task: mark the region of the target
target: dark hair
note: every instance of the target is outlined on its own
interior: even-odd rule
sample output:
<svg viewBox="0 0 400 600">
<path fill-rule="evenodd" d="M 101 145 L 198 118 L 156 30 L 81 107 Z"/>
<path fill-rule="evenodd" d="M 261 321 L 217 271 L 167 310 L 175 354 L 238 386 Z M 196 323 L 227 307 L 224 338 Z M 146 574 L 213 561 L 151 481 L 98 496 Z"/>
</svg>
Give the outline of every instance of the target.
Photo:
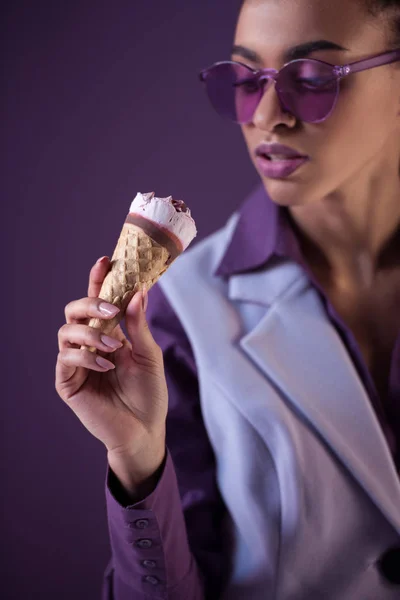
<svg viewBox="0 0 400 600">
<path fill-rule="evenodd" d="M 387 13 L 387 20 L 389 36 L 388 42 L 390 47 L 396 48 L 400 48 L 400 0 L 361 0 L 366 5 L 367 11 L 370 15 L 375 17 Z"/>
<path fill-rule="evenodd" d="M 375 17 L 387 14 L 387 21 L 389 37 L 388 42 L 389 46 L 388 49 L 395 48 L 400 48 L 400 0 L 360 0 L 366 7 L 368 14 Z M 242 7 L 246 0 L 242 0 L 241 4 Z"/>
</svg>

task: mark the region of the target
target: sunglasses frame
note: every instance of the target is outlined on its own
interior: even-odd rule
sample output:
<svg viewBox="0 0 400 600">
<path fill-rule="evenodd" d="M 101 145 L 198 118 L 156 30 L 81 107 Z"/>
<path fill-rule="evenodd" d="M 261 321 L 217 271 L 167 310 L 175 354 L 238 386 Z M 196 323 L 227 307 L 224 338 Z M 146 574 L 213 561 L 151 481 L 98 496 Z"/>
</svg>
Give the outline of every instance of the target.
<svg viewBox="0 0 400 600">
<path fill-rule="evenodd" d="M 264 81 L 272 80 L 277 83 L 281 72 L 288 66 L 294 63 L 307 61 L 320 63 L 331 68 L 333 78 L 336 79 L 337 89 L 334 101 L 331 109 L 328 114 L 321 119 L 307 122 L 317 123 L 326 120 L 332 112 L 336 104 L 339 93 L 339 88 L 340 80 L 354 73 L 370 69 L 395 62 L 400 61 L 400 48 L 373 55 L 366 58 L 343 65 L 335 65 L 322 60 L 304 58 L 296 59 L 287 63 L 279 70 L 267 68 L 268 69 L 254 69 L 245 64 L 238 61 L 220 61 L 203 70 L 199 74 L 200 81 L 206 83 L 209 74 L 216 66 L 230 64 L 237 65 L 244 67 L 251 73 L 251 79 L 258 83 Z M 282 106 L 286 109 L 285 105 L 280 95 L 279 88 L 276 87 L 276 92 Z M 260 98 L 253 113 L 253 115 L 265 91 L 261 86 L 260 88 Z"/>
</svg>

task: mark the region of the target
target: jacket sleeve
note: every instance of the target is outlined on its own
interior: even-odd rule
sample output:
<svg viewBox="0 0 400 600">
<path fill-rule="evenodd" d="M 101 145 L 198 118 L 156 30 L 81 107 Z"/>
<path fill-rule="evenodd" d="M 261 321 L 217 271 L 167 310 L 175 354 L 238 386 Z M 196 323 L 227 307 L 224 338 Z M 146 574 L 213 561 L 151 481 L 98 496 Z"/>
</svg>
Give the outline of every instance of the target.
<svg viewBox="0 0 400 600">
<path fill-rule="evenodd" d="M 167 451 L 155 489 L 145 498 L 132 505 L 128 503 L 111 468 L 107 466 L 105 488 L 107 516 L 111 550 L 111 558 L 104 575 L 102 600 L 145 600 L 160 598 L 171 600 L 214 600 L 220 597 L 229 576 L 231 542 L 229 538 L 227 512 L 216 483 L 215 474 L 215 459 L 202 418 L 196 367 L 190 344 L 180 322 L 157 283 L 150 289 L 147 319 L 153 336 L 162 349 L 169 394 L 166 441 Z"/>
</svg>

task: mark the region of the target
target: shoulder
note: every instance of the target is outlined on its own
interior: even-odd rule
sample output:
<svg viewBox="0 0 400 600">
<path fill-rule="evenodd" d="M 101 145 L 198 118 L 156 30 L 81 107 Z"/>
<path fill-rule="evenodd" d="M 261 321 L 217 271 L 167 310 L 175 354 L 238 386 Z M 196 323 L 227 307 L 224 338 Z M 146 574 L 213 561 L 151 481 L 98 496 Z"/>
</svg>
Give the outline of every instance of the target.
<svg viewBox="0 0 400 600">
<path fill-rule="evenodd" d="M 211 277 L 220 262 L 232 236 L 239 217 L 238 213 L 234 211 L 229 217 L 224 225 L 198 242 L 193 242 L 191 246 L 179 256 L 158 281 L 154 284 L 149 292 L 149 301 L 147 315 L 156 327 L 159 320 L 166 321 L 171 320 L 171 330 L 176 324 L 176 314 L 171 304 L 167 290 L 172 286 L 187 282 L 187 278 L 195 273 Z"/>
<path fill-rule="evenodd" d="M 224 253 L 230 242 L 240 216 L 239 212 L 235 211 L 228 218 L 224 225 L 198 242 L 192 247 L 185 251 L 179 258 L 180 268 L 187 268 L 195 263 L 206 263 L 208 267 L 212 270 L 216 269 Z M 175 266 L 171 264 L 171 268 Z"/>
<path fill-rule="evenodd" d="M 205 287 L 214 281 L 213 273 L 216 269 L 229 243 L 239 216 L 237 213 L 233 213 L 222 227 L 193 245 L 180 255 L 149 291 L 146 318 L 153 336 L 164 352 L 170 347 L 175 345 L 190 348 L 188 338 L 183 325 L 182 314 L 185 304 L 189 303 L 194 307 L 193 295 L 200 296 L 197 291 L 200 287 L 204 294 Z"/>
<path fill-rule="evenodd" d="M 194 286 L 198 283 L 207 281 L 212 282 L 214 278 L 214 273 L 222 259 L 234 233 L 236 225 L 240 216 L 238 212 L 233 212 L 223 226 L 191 246 L 177 258 L 160 280 L 160 284 L 166 294 L 173 288 L 179 287 L 187 291 L 189 283 Z"/>
</svg>

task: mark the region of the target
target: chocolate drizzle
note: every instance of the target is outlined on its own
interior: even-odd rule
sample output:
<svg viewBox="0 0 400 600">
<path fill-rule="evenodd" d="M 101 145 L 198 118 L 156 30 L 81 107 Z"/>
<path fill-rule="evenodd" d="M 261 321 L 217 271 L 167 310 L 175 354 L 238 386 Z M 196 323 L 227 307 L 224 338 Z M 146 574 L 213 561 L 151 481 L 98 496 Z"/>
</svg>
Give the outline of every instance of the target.
<svg viewBox="0 0 400 600">
<path fill-rule="evenodd" d="M 172 204 L 177 212 L 179 212 L 188 213 L 190 216 L 190 211 L 186 205 L 182 200 L 174 200 L 173 198 L 172 203 Z"/>
<path fill-rule="evenodd" d="M 182 248 L 178 247 L 179 241 L 176 237 L 177 242 L 159 227 L 148 219 L 136 213 L 129 213 L 126 218 L 125 223 L 134 225 L 140 228 L 155 242 L 161 246 L 165 247 L 170 255 L 166 263 L 167 266 L 181 254 Z"/>
<path fill-rule="evenodd" d="M 190 210 L 182 200 L 175 200 L 170 196 L 166 198 L 159 198 L 162 200 L 168 201 L 175 208 L 176 212 L 180 212 L 185 213 L 191 216 Z M 146 203 L 150 202 L 155 196 L 155 192 L 151 192 L 147 193 L 141 193 L 140 195 L 144 198 Z"/>
</svg>

